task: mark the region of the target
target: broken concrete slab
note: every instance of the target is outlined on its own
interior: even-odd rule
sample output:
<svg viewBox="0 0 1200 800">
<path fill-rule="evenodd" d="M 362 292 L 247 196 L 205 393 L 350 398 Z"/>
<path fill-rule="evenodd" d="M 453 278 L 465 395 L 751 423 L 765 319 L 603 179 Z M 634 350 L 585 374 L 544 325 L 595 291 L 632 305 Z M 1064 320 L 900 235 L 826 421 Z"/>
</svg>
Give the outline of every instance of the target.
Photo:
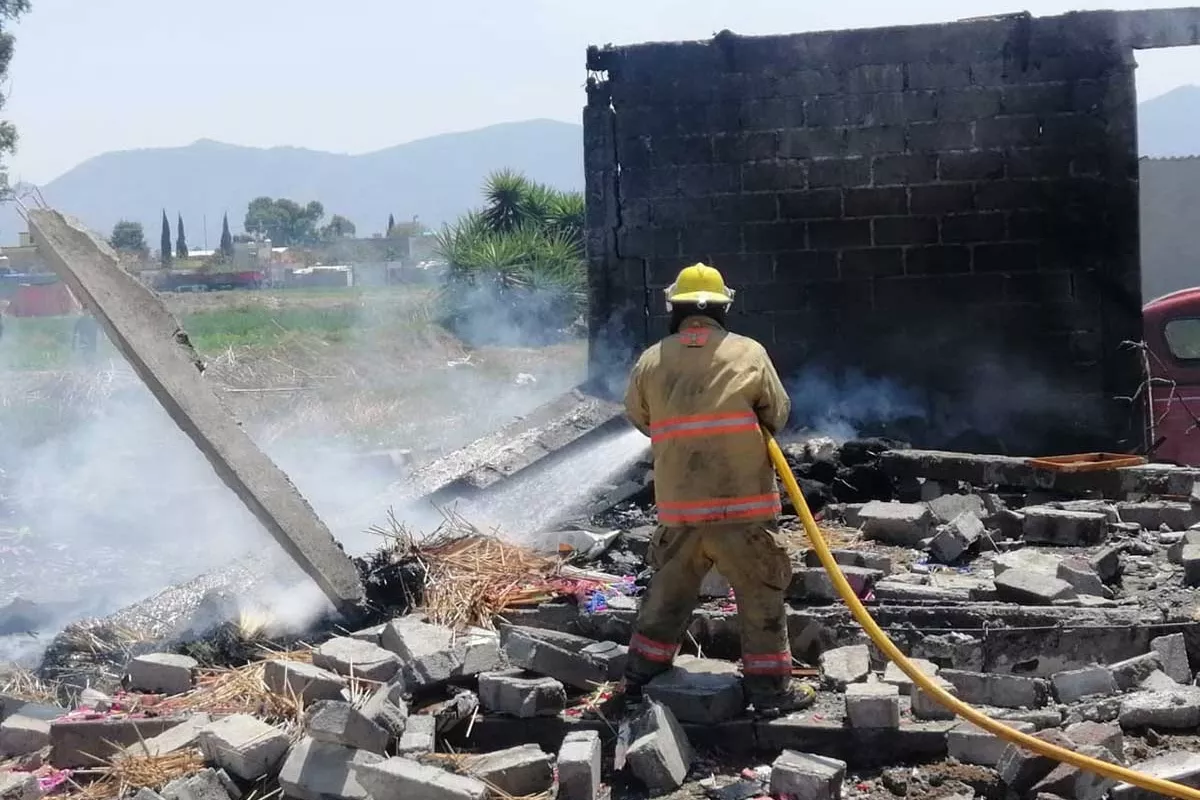
<svg viewBox="0 0 1200 800">
<path fill-rule="evenodd" d="M 1068 547 L 1077 547 L 1102 544 L 1108 535 L 1108 521 L 1105 515 L 1093 512 L 1071 511 L 1045 506 L 1032 506 L 1024 508 L 1023 538 L 1027 543 Z"/>
<path fill-rule="evenodd" d="M 892 557 L 885 553 L 862 550 L 832 549 L 831 553 L 839 566 L 846 567 L 860 567 L 873 570 L 877 570 L 887 575 L 893 572 L 894 566 Z M 811 568 L 817 568 L 822 566 L 819 556 L 814 550 L 809 549 L 804 552 L 804 565 Z"/>
<path fill-rule="evenodd" d="M 1018 709 L 1022 708 L 1035 709 L 1044 706 L 1049 698 L 1049 685 L 1045 680 L 998 673 L 984 673 L 955 670 L 939 670 L 939 676 L 954 685 L 959 698 L 971 705 L 985 705 L 999 708 Z"/>
<path fill-rule="evenodd" d="M 1117 511 L 1123 521 L 1136 523 L 1148 530 L 1154 531 L 1164 527 L 1173 531 L 1183 531 L 1200 521 L 1200 509 L 1187 502 L 1181 502 L 1156 500 L 1139 502 L 1120 502 L 1116 504 Z"/>
<path fill-rule="evenodd" d="M 65 769 L 95 767 L 110 759 L 123 749 L 141 740 L 156 736 L 184 722 L 187 718 L 182 716 L 158 717 L 129 717 L 108 717 L 97 719 L 64 718 L 53 721 L 50 726 L 50 761 L 56 768 Z"/>
<path fill-rule="evenodd" d="M 408 719 L 408 708 L 402 696 L 403 688 L 390 685 L 385 685 L 378 688 L 360 708 L 362 714 L 386 731 L 390 741 L 397 741 L 405 731 Z"/>
<path fill-rule="evenodd" d="M 1082 558 L 1071 557 L 1063 559 L 1058 565 L 1056 576 L 1071 585 L 1078 593 L 1099 597 L 1112 598 L 1112 593 L 1104 584 L 1099 575 L 1087 560 Z"/>
<path fill-rule="evenodd" d="M 520 718 L 529 718 L 541 716 L 555 716 L 566 707 L 566 696 L 563 684 L 554 678 L 544 677 L 517 669 L 500 672 L 482 673 L 479 677 L 479 697 L 483 708 L 489 712 L 500 713 Z"/>
<path fill-rule="evenodd" d="M 668 707 L 680 722 L 703 724 L 715 724 L 735 718 L 746 710 L 746 702 L 741 679 L 735 666 L 729 662 L 681 656 L 676 661 L 672 669 L 649 682 L 645 688 L 646 695 Z"/>
<path fill-rule="evenodd" d="M 1192 673 L 1188 656 L 1185 637 L 1181 632 L 1169 635 L 1155 638 L 1150 641 L 1151 649 L 1158 654 L 1162 663 L 1163 672 L 1173 680 L 1181 684 L 1191 683 Z"/>
<path fill-rule="evenodd" d="M 1077 745 L 1088 745 L 1097 746 L 1107 749 L 1113 757 L 1123 763 L 1124 759 L 1124 734 L 1119 726 L 1088 721 L 1084 721 L 1067 726 L 1064 731 L 1068 738 Z"/>
<path fill-rule="evenodd" d="M 407 756 L 415 756 L 434 752 L 436 745 L 436 719 L 432 716 L 423 714 L 408 717 L 406 728 L 397 745 L 397 754 Z"/>
<path fill-rule="evenodd" d="M 389 738 L 388 733 L 348 702 L 323 700 L 312 704 L 305 712 L 305 725 L 308 735 L 315 741 L 329 743 L 383 755 Z"/>
<path fill-rule="evenodd" d="M 471 777 L 453 774 L 434 766 L 428 766 L 403 757 L 393 757 L 377 763 L 363 765 L 357 769 L 358 782 L 364 787 L 372 800 L 485 800 L 488 794 L 487 786 L 483 782 Z"/>
<path fill-rule="evenodd" d="M 186 748 L 195 747 L 197 743 L 199 732 L 212 721 L 208 713 L 194 713 L 177 724 L 154 736 L 143 738 L 125 747 L 125 755 L 149 755 L 153 756 L 166 755 Z"/>
<path fill-rule="evenodd" d="M 868 645 L 854 645 L 831 649 L 820 654 L 819 664 L 823 681 L 830 687 L 838 691 L 844 691 L 847 685 L 859 682 L 865 679 L 870 671 L 870 651 Z"/>
<path fill-rule="evenodd" d="M 881 683 L 857 683 L 847 686 L 845 694 L 846 717 L 851 727 L 868 729 L 897 728 L 900 723 L 900 700 L 899 689 L 893 685 Z"/>
<path fill-rule="evenodd" d="M 160 796 L 145 786 L 134 797 L 140 800 L 231 800 L 231 798 L 241 798 L 241 791 L 232 782 L 224 771 L 208 768 L 191 775 L 175 779 L 162 788 Z"/>
<path fill-rule="evenodd" d="M 1155 671 L 1150 674 L 1139 684 L 1138 688 L 1147 691 L 1170 691 L 1177 688 L 1182 685 L 1172 679 L 1162 671 Z"/>
<path fill-rule="evenodd" d="M 348 683 L 345 678 L 311 664 L 291 660 L 277 659 L 266 662 L 264 669 L 264 683 L 272 692 L 288 697 L 295 697 L 305 703 L 320 700 L 342 700 Z"/>
<path fill-rule="evenodd" d="M 288 752 L 278 775 L 278 782 L 285 796 L 299 800 L 366 800 L 370 796 L 357 778 L 360 767 L 381 763 L 385 758 L 381 755 L 304 736 Z"/>
<path fill-rule="evenodd" d="M 1020 793 L 1028 792 L 1032 787 L 1052 772 L 1058 763 L 1052 759 L 1033 752 L 1014 744 L 1008 744 L 995 767 L 1001 780 L 1013 791 Z M 1033 736 L 1047 743 L 1069 750 L 1075 750 L 1075 745 L 1061 731 L 1050 729 L 1033 734 Z"/>
<path fill-rule="evenodd" d="M 201 375 L 201 362 L 179 324 L 152 292 L 120 267 L 113 249 L 80 224 L 53 210 L 33 209 L 28 212 L 28 226 L 40 254 L 93 316 L 174 421 L 202 451 L 218 475 L 256 517 L 294 561 L 321 589 L 337 609 L 348 615 L 356 615 L 365 596 L 356 566 L 281 469 L 260 451 Z"/>
<path fill-rule="evenodd" d="M 975 513 L 964 512 L 940 527 L 930 544 L 930 555 L 937 563 L 952 564 L 969 552 L 986 533 L 983 523 Z"/>
<path fill-rule="evenodd" d="M 1152 652 L 1114 663 L 1108 666 L 1119 689 L 1126 691 L 1134 688 L 1139 685 L 1154 672 L 1161 671 L 1162 663 L 1158 653 Z"/>
<path fill-rule="evenodd" d="M 402 682 L 407 692 L 418 691 L 440 685 L 454 678 L 467 677 L 500 669 L 504 666 L 501 654 L 499 637 L 495 632 L 472 629 L 459 633 L 447 627 L 428 623 L 412 617 L 401 617 L 388 622 L 381 636 L 382 647 L 398 656 L 402 664 L 397 681 Z"/>
<path fill-rule="evenodd" d="M 1130 765 L 1134 771 L 1154 777 L 1172 781 L 1193 788 L 1200 788 L 1200 752 L 1174 751 Z M 1163 795 L 1126 783 L 1119 783 L 1110 791 L 1111 800 L 1159 800 Z"/>
<path fill-rule="evenodd" d="M 822 567 L 804 567 L 794 571 L 792 580 L 786 591 L 786 597 L 791 600 L 797 600 L 813 602 L 831 602 L 838 601 L 840 597 L 829 575 Z M 884 576 L 882 571 L 863 567 L 845 566 L 840 570 L 858 597 L 864 596 L 875 587 Z"/>
<path fill-rule="evenodd" d="M 1069 670 L 1056 673 L 1050 678 L 1056 697 L 1060 702 L 1070 704 L 1092 696 L 1108 696 L 1117 693 L 1118 688 L 1112 672 L 1106 667 L 1094 666 L 1076 670 Z"/>
<path fill-rule="evenodd" d="M 599 800 L 601 783 L 601 761 L 602 749 L 600 735 L 594 731 L 573 731 L 564 737 L 562 746 L 558 754 L 556 765 L 558 774 L 558 800 Z"/>
<path fill-rule="evenodd" d="M 312 662 L 314 666 L 348 677 L 359 677 L 378 682 L 386 682 L 392 679 L 400 668 L 400 659 L 396 654 L 369 641 L 365 641 L 350 637 L 335 637 L 318 646 L 313 652 Z"/>
<path fill-rule="evenodd" d="M 914 718 L 920 720 L 952 720 L 956 718 L 956 714 L 936 700 L 931 693 L 919 686 L 913 686 L 911 690 L 911 711 Z M 952 696 L 956 696 L 956 688 L 948 681 L 939 677 L 933 677 L 932 682 Z"/>
<path fill-rule="evenodd" d="M 131 688 L 147 692 L 174 695 L 186 693 L 192 688 L 194 670 L 199 666 L 198 662 L 189 656 L 172 653 L 153 653 L 135 657 L 128 663 L 127 670 Z"/>
<path fill-rule="evenodd" d="M 877 501 L 873 501 L 866 504 L 859 513 L 860 525 L 865 537 L 888 544 L 905 547 L 914 547 L 931 535 L 934 518 L 927 505 Z"/>
<path fill-rule="evenodd" d="M 1200 726 L 1200 687 L 1184 686 L 1178 689 L 1160 692 L 1139 691 L 1125 696 L 1121 701 L 1119 718 L 1121 727 L 1127 730 L 1151 727 L 1157 730 L 1184 730 Z"/>
<path fill-rule="evenodd" d="M 1188 545 L 1183 547 L 1179 557 L 1179 564 L 1183 567 L 1184 573 L 1184 585 L 1191 587 L 1195 587 L 1200 586 L 1200 545 Z"/>
<path fill-rule="evenodd" d="M 255 781 L 274 771 L 289 749 L 290 741 L 287 733 L 256 718 L 246 714 L 236 714 L 213 722 L 200 731 L 197 742 L 207 761 L 246 781 Z"/>
<path fill-rule="evenodd" d="M 29 772 L 0 771 L 0 800 L 39 800 L 44 794 L 40 786 L 38 777 Z"/>
<path fill-rule="evenodd" d="M 1060 601 L 1073 599 L 1078 595 L 1077 590 L 1067 582 L 1051 575 L 1024 569 L 1010 569 L 995 577 L 994 582 L 997 593 L 1001 600 L 1026 605 L 1050 605 Z"/>
<path fill-rule="evenodd" d="M 914 682 L 894 662 L 887 662 L 882 679 L 884 683 L 895 685 L 902 695 L 910 695 Z M 932 678 L 937 676 L 940 670 L 939 666 L 931 661 L 919 658 L 914 658 L 909 660 L 923 674 Z"/>
<path fill-rule="evenodd" d="M 529 671 L 554 678 L 569 686 L 589 692 L 602 683 L 620 680 L 627 657 L 627 648 L 612 642 L 598 642 L 582 637 L 545 629 L 510 626 L 501 628 L 501 639 L 505 654 L 513 665 Z"/>
<path fill-rule="evenodd" d="M 666 706 L 650 700 L 646 709 L 631 725 L 631 743 L 627 752 L 627 765 L 633 775 L 653 792 L 664 793 L 678 788 L 685 780 L 693 762 L 694 754 L 690 743 L 673 713 Z"/>
<path fill-rule="evenodd" d="M 25 703 L 6 715 L 0 725 L 0 757 L 24 756 L 37 751 L 49 744 L 51 722 L 66 712 L 62 708 Z"/>
<path fill-rule="evenodd" d="M 961 722 L 947 733 L 948 754 L 962 763 L 995 768 L 1008 746 L 1008 742 L 997 736 L 968 722 Z M 1004 721 L 1007 726 L 1021 732 L 1033 734 L 1035 727 L 1032 723 L 1017 721 Z"/>
<path fill-rule="evenodd" d="M 798 752 L 793 750 L 785 750 L 772 762 L 769 789 L 769 793 L 774 797 L 786 796 L 811 800 L 838 800 L 841 796 L 842 783 L 845 779 L 847 767 L 845 762 L 819 755 Z"/>
<path fill-rule="evenodd" d="M 944 494 L 930 500 L 927 504 L 936 521 L 942 524 L 947 524 L 964 514 L 974 517 L 977 521 L 987 516 L 989 513 L 982 498 L 973 494 Z"/>
<path fill-rule="evenodd" d="M 1077 767 L 1070 764 L 1063 763 L 1057 765 L 1049 774 L 1036 783 L 1031 791 L 1037 793 L 1044 793 L 1081 800 L 1102 800 L 1107 796 L 1109 791 L 1118 781 Z M 1110 751 L 1104 747 L 1080 744 L 1075 751 L 1080 754 L 1098 760 L 1113 763 L 1122 763 L 1123 759 L 1119 759 Z"/>
<path fill-rule="evenodd" d="M 463 772 L 482 781 L 490 787 L 514 797 L 532 796 L 549 790 L 553 784 L 554 772 L 550 755 L 546 753 L 536 744 L 528 744 L 504 750 L 468 757 L 463 761 Z"/>
</svg>

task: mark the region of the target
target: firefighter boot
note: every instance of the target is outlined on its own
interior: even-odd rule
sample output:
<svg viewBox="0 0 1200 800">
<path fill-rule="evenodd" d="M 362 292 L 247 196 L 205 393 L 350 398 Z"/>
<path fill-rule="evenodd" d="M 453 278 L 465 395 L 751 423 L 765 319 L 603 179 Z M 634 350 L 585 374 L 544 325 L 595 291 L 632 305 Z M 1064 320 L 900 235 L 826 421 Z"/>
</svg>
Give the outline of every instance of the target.
<svg viewBox="0 0 1200 800">
<path fill-rule="evenodd" d="M 745 683 L 748 700 L 753 705 L 756 715 L 764 717 L 776 717 L 808 708 L 815 702 L 816 691 L 809 683 L 789 678 L 783 682 L 775 680 L 769 681 L 747 678 Z"/>
</svg>

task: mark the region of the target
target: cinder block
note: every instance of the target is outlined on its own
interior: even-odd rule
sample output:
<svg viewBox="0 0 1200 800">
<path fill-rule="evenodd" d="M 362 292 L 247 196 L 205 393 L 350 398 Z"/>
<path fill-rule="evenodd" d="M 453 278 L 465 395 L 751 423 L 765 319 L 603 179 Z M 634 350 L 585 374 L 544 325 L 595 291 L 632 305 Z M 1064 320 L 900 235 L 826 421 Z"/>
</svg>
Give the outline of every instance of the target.
<svg viewBox="0 0 1200 800">
<path fill-rule="evenodd" d="M 938 176 L 938 157 L 933 154 L 890 154 L 873 157 L 872 162 L 873 185 L 880 186 L 920 184 L 935 181 Z"/>
<path fill-rule="evenodd" d="M 557 759 L 557 766 L 559 786 L 559 799 L 564 800 L 598 800 L 600 794 L 601 776 L 601 743 L 599 735 L 596 731 L 576 731 L 570 733 L 565 737 Z"/>
<path fill-rule="evenodd" d="M 898 216 L 906 214 L 908 210 L 907 190 L 901 187 L 887 187 L 885 188 L 869 188 L 849 189 L 844 192 L 844 215 L 850 217 Z"/>
<path fill-rule="evenodd" d="M 773 797 L 788 796 L 813 800 L 836 800 L 840 798 L 847 767 L 845 762 L 823 756 L 784 750 L 772 764 L 769 792 Z"/>
<path fill-rule="evenodd" d="M 990 767 L 995 767 L 1009 744 L 1005 740 L 968 722 L 962 722 L 947 733 L 948 754 L 962 763 Z M 1004 721 L 1007 726 L 1025 733 L 1034 733 L 1035 727 L 1032 723 L 1017 721 Z"/>
<path fill-rule="evenodd" d="M 288 751 L 290 742 L 287 733 L 246 714 L 236 714 L 211 723 L 199 733 L 198 743 L 207 761 L 246 781 L 255 781 L 273 771 Z"/>
<path fill-rule="evenodd" d="M 155 653 L 134 657 L 127 666 L 131 687 L 143 691 L 171 695 L 184 694 L 192 689 L 193 671 L 198 667 L 198 662 L 189 656 L 171 653 Z"/>
<path fill-rule="evenodd" d="M 358 780 L 358 769 L 363 766 L 381 763 L 385 759 L 381 755 L 304 737 L 293 746 L 282 764 L 278 777 L 279 784 L 286 796 L 300 800 L 367 800 L 368 793 Z"/>
<path fill-rule="evenodd" d="M 852 728 L 899 728 L 900 714 L 899 691 L 897 687 L 889 684 L 868 684 L 856 683 L 848 686 L 845 693 L 846 715 Z"/>
</svg>

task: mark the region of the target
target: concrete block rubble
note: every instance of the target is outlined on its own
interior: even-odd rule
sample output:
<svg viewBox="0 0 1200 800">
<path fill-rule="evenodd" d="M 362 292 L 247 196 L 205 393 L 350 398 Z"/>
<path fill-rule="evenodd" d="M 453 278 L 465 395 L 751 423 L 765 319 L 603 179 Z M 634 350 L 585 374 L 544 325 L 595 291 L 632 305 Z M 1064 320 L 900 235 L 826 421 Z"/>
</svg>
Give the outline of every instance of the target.
<svg viewBox="0 0 1200 800">
<path fill-rule="evenodd" d="M 796 674 L 821 685 L 814 707 L 780 719 L 760 720 L 748 713 L 739 670 L 736 598 L 719 575 L 709 575 L 674 669 L 649 685 L 649 706 L 634 724 L 625 771 L 613 773 L 614 724 L 589 714 L 620 678 L 639 591 L 649 576 L 644 560 L 652 528 L 651 488 L 561 530 L 530 533 L 521 546 L 483 533 L 451 514 L 441 532 L 420 542 L 402 535 L 358 566 L 376 617 L 352 631 L 326 623 L 283 640 L 266 639 L 259 622 L 236 615 L 197 641 L 126 641 L 105 669 L 72 676 L 62 669 L 64 649 L 98 648 L 105 620 L 76 626 L 48 653 L 39 677 L 58 676 L 59 687 L 11 678 L 0 705 L 0 785 L 5 799 L 60 794 L 95 800 L 120 796 L 151 800 L 197 795 L 224 800 L 274 791 L 296 798 L 662 797 L 677 791 L 716 798 L 971 797 L 1126 798 L 1144 795 L 1021 750 L 950 716 L 875 651 L 841 606 L 790 516 L 783 518 L 795 544 L 789 622 Z M 897 643 L 946 689 L 995 718 L 1062 746 L 1185 782 L 1200 782 L 1200 686 L 1196 686 L 1196 561 L 1200 556 L 1200 506 L 1190 500 L 1194 470 L 1149 467 L 1088 475 L 1040 473 L 1021 459 L 928 453 L 879 439 L 834 443 L 813 438 L 784 446 L 852 583 Z"/>
</svg>

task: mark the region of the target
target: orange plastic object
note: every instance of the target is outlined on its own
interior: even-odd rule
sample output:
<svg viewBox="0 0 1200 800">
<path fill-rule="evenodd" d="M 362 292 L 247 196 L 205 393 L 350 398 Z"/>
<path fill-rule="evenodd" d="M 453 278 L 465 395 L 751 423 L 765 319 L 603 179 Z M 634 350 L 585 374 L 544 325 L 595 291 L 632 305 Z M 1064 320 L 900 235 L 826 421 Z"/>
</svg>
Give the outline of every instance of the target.
<svg viewBox="0 0 1200 800">
<path fill-rule="evenodd" d="M 1036 467 L 1056 472 L 1073 473 L 1102 471 L 1143 465 L 1149 462 L 1144 457 L 1125 454 L 1099 453 L 1080 454 L 1027 459 L 1029 463 Z"/>
</svg>

